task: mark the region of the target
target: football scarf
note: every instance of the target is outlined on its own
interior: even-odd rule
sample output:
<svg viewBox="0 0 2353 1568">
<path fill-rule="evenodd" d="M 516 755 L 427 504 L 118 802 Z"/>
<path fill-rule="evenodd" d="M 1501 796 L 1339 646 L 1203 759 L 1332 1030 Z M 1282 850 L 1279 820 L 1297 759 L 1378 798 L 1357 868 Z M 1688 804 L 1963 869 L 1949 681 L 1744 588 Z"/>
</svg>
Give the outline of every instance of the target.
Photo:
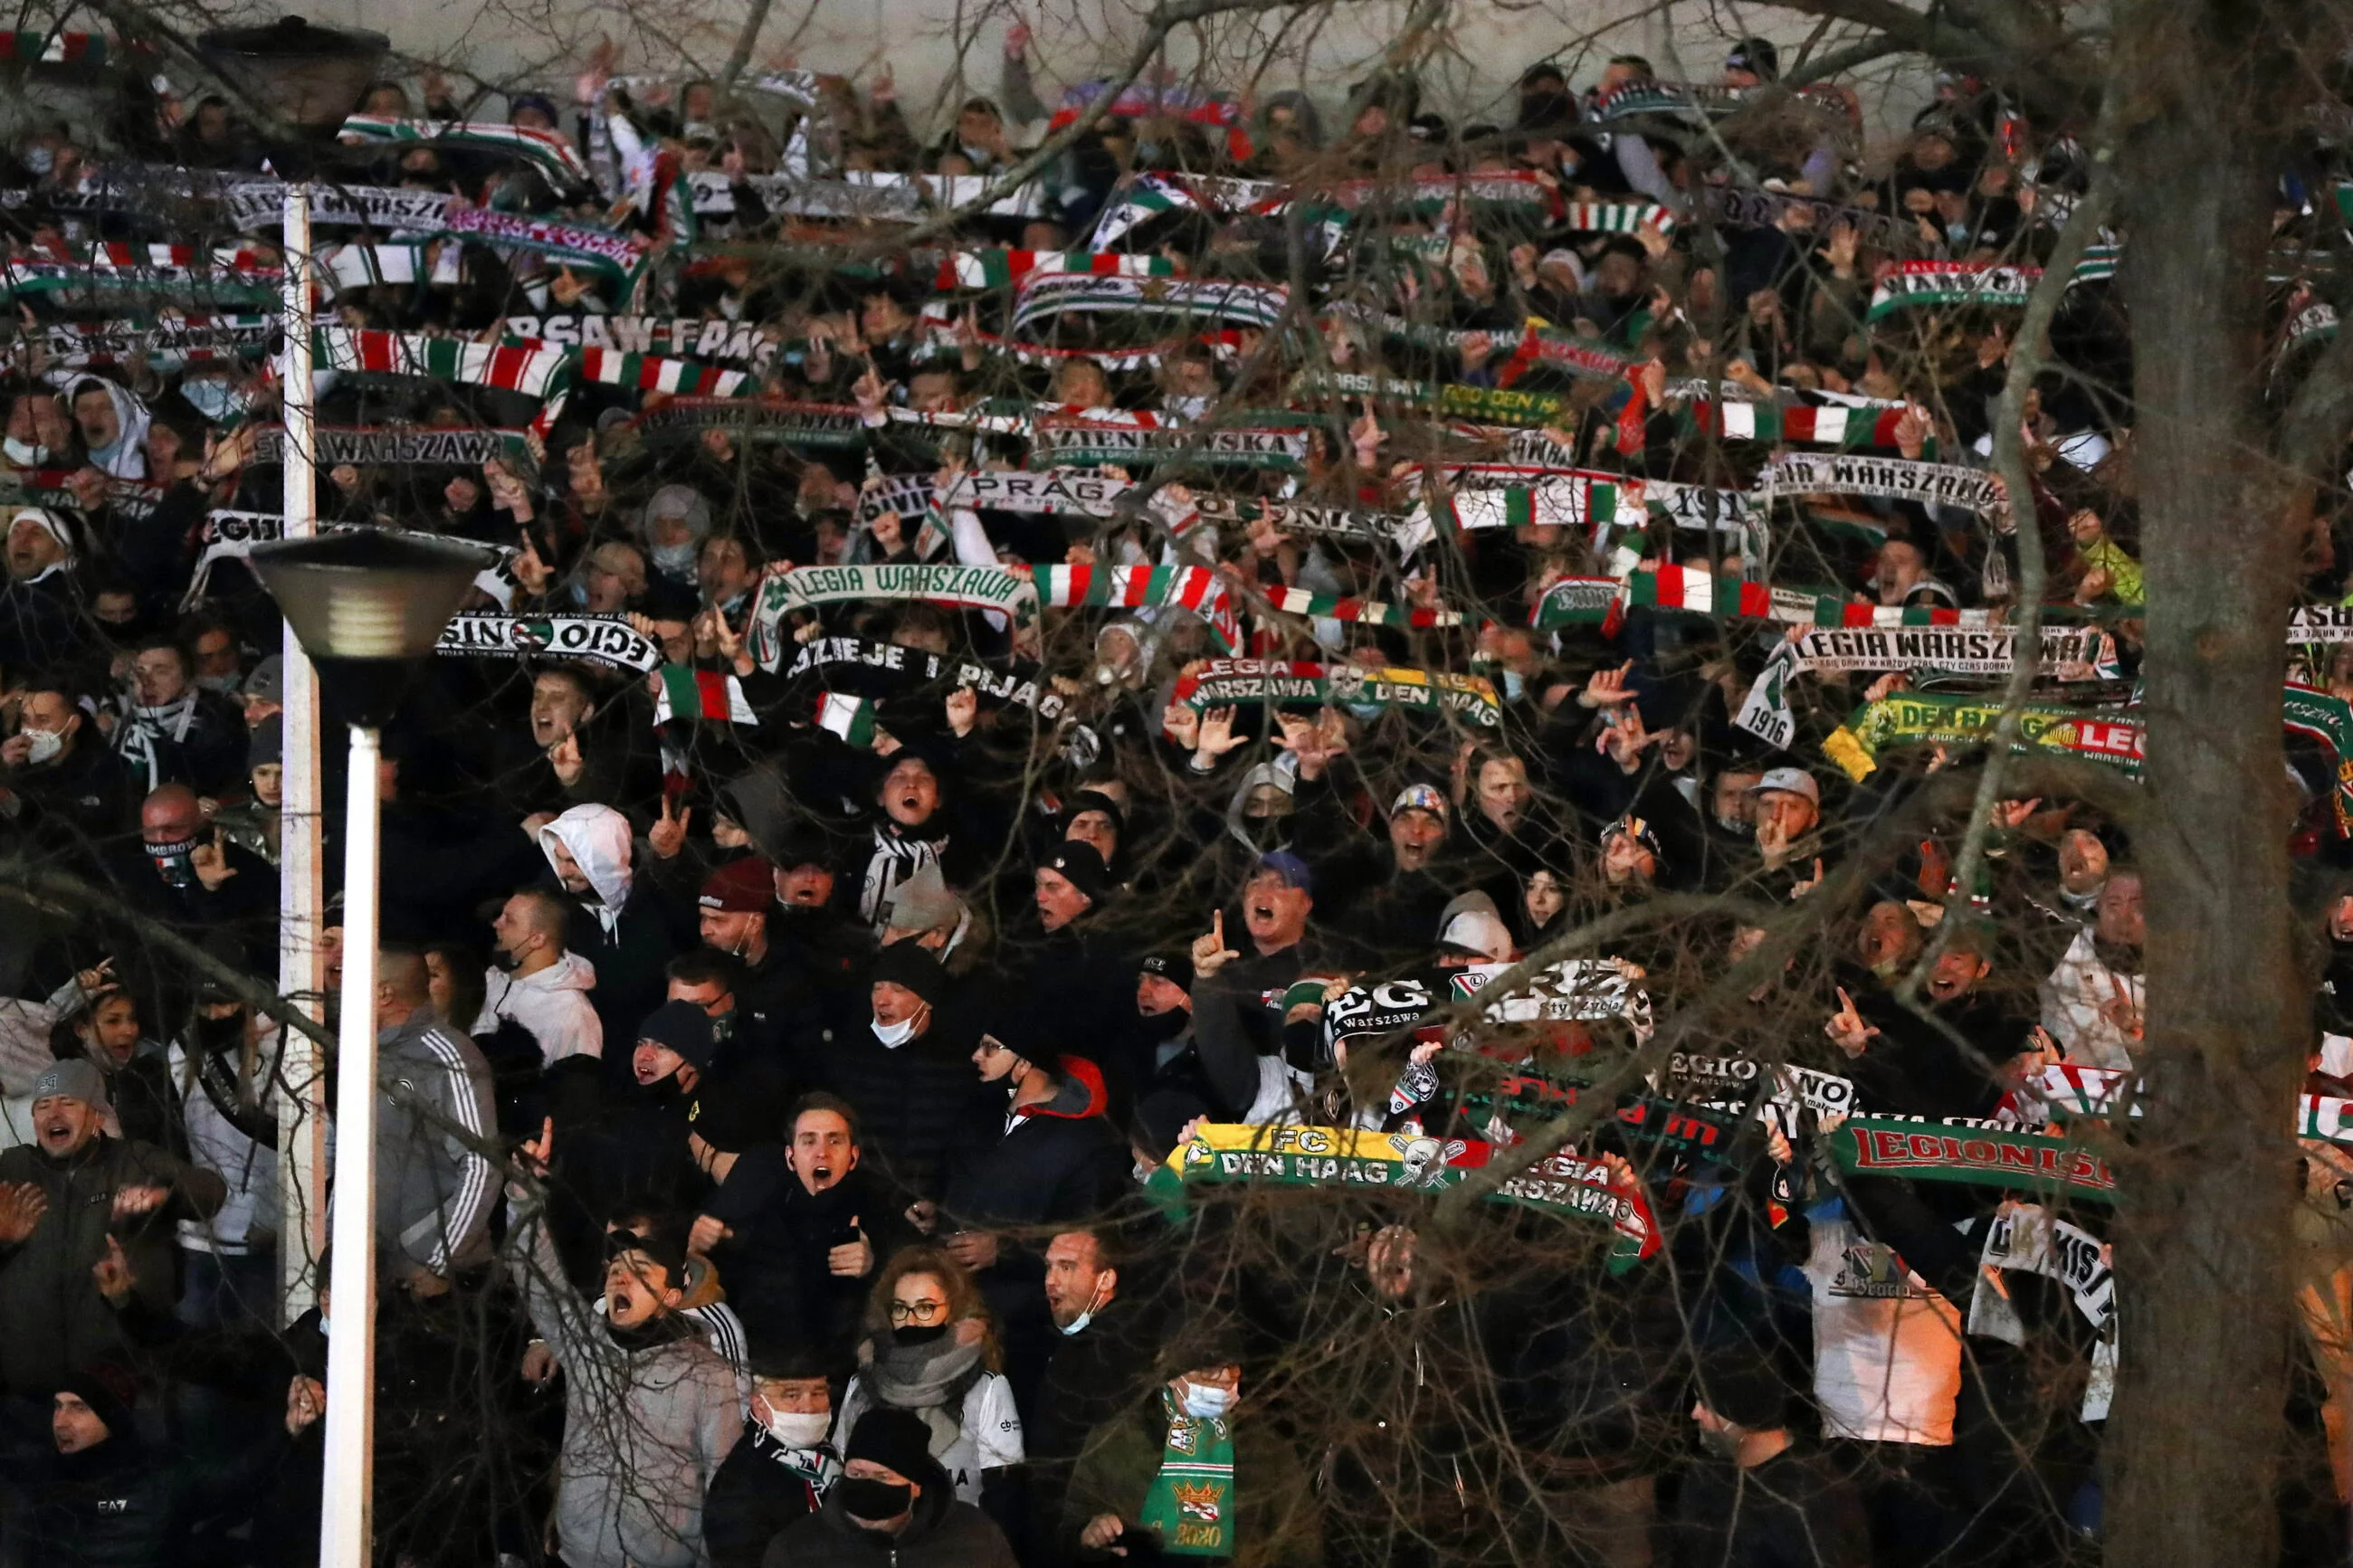
<svg viewBox="0 0 2353 1568">
<path fill-rule="evenodd" d="M 1778 456 L 1759 473 L 1756 494 L 1763 500 L 1824 492 L 1959 507 L 1988 516 L 2007 510 L 2000 479 L 1991 473 L 1957 466 L 1889 458 L 1809 453 L 1789 453 Z"/>
<path fill-rule="evenodd" d="M 1157 1538 L 1161 1556 L 1231 1558 L 1237 1550 L 1234 1458 L 1230 1423 L 1222 1418 L 1196 1418 L 1184 1414 L 1172 1388 L 1163 1387 L 1160 1399 L 1166 1426 L 1160 1464 L 1148 1488 L 1138 1517 L 1140 1525 Z"/>
<path fill-rule="evenodd" d="M 20 337 L 37 333 L 53 367 L 89 368 L 111 365 L 140 354 L 156 368 L 169 370 L 196 364 L 264 356 L 274 351 L 282 322 L 275 315 L 196 315 L 148 321 L 123 319 L 92 321 L 53 321 L 20 331 Z"/>
<path fill-rule="evenodd" d="M 1345 707 L 1461 714 L 1467 722 L 1485 730 L 1501 728 L 1502 701 L 1484 678 L 1451 672 L 1260 659 L 1215 659 L 1204 661 L 1177 680 L 1170 700 L 1197 710 L 1243 703 L 1284 707 Z"/>
<path fill-rule="evenodd" d="M 782 673 L 787 681 L 813 679 L 850 696 L 868 698 L 928 686 L 952 690 L 970 687 L 983 700 L 1026 708 L 1050 723 L 1067 711 L 1067 699 L 1046 679 L 1039 665 L 1027 660 L 998 660 L 991 663 L 852 637 L 820 635 L 798 645 Z"/>
<path fill-rule="evenodd" d="M 1492 1162 L 1495 1146 L 1482 1141 L 1431 1138 L 1310 1126 L 1204 1124 L 1153 1175 L 1146 1186 L 1173 1212 L 1179 1212 L 1187 1186 L 1231 1183 L 1435 1195 Z M 1608 1270 L 1621 1274 L 1660 1249 L 1660 1231 L 1640 1187 L 1617 1188 L 1605 1164 L 1564 1152 L 1547 1155 L 1488 1194 L 1486 1202 L 1518 1205 L 1561 1217 L 1605 1223 L 1613 1230 Z"/>
<path fill-rule="evenodd" d="M 348 115 L 336 135 L 343 142 L 416 144 L 433 143 L 519 157 L 536 165 L 560 191 L 592 185 L 590 172 L 568 139 L 557 132 L 496 122 L 437 121 L 370 114 Z"/>
<path fill-rule="evenodd" d="M 1124 314 L 1220 322 L 1236 326 L 1267 328 L 1279 323 L 1286 307 L 1288 290 L 1275 286 L 1220 280 L 1068 271 L 1034 271 L 1017 291 L 1011 324 L 1018 332 L 1066 314 Z"/>
<path fill-rule="evenodd" d="M 1034 276 L 1057 274 L 1134 278 L 1166 278 L 1176 276 L 1176 264 L 1165 257 L 1097 251 L 1046 252 L 1018 249 L 955 250 L 944 255 L 932 284 L 937 292 L 962 289 L 990 289 L 1021 286 Z"/>
<path fill-rule="evenodd" d="M 757 726 L 758 721 L 734 674 L 666 663 L 658 668 L 653 721 L 658 728 L 674 720 L 704 721 Z"/>
<path fill-rule="evenodd" d="M 2102 1203 L 2114 1203 L 2116 1181 L 2105 1160 L 2063 1139 L 2003 1127 L 1949 1121 L 1929 1122 L 1890 1117 L 1851 1117 L 1828 1140 L 1839 1170 L 1850 1175 L 1887 1176 L 2010 1188 L 2028 1188 Z"/>
<path fill-rule="evenodd" d="M 746 440 L 827 450 L 856 450 L 864 448 L 867 435 L 856 406 L 702 397 L 677 397 L 638 416 L 634 426 L 649 444 L 692 441 L 707 430 L 720 430 Z"/>
<path fill-rule="evenodd" d="M 1044 605 L 1060 608 L 1174 608 L 1198 614 L 1221 648 L 1229 653 L 1240 651 L 1242 631 L 1224 580 L 1208 568 L 1187 566 L 1040 565 L 1029 568 Z"/>
<path fill-rule="evenodd" d="M 584 660 L 644 675 L 663 666 L 661 645 L 633 629 L 624 616 L 584 614 L 530 616 L 464 612 L 452 618 L 437 641 L 436 653 L 442 656 L 487 657 L 508 656 Z"/>
<path fill-rule="evenodd" d="M 1894 746 L 1938 743 L 1963 748 L 1983 743 L 1992 733 L 2004 710 L 2000 698 L 1906 691 L 1860 707 L 1823 743 L 1824 754 L 1857 783 L 1876 770 L 1878 753 Z M 2143 729 L 2138 721 L 2117 714 L 2088 711 L 2034 702 L 2021 709 L 2014 753 L 2043 752 L 2081 757 L 2137 774 L 2143 753 Z"/>
<path fill-rule="evenodd" d="M 1039 422 L 1032 437 L 1033 460 L 1044 465 L 1149 467 L 1171 463 L 1296 471 L 1304 466 L 1308 439 L 1305 430 L 1158 426 L 1082 418 Z"/>
<path fill-rule="evenodd" d="M 919 600 L 963 609 L 996 611 L 1007 615 L 1016 628 L 1034 625 L 1039 608 L 1039 588 L 1028 573 L 998 568 L 946 564 L 876 564 L 804 567 L 765 577 L 760 586 L 752 622 L 750 650 L 762 668 L 773 673 L 780 668 L 792 639 L 784 627 L 785 618 L 793 612 L 834 604 L 878 600 Z"/>
</svg>

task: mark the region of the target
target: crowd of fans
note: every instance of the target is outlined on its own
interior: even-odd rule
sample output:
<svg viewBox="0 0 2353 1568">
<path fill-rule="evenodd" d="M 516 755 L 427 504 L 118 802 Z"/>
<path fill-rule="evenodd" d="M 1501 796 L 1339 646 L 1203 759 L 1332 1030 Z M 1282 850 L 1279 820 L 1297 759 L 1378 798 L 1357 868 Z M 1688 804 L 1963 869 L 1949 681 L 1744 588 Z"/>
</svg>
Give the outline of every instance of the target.
<svg viewBox="0 0 2353 1568">
<path fill-rule="evenodd" d="M 275 993 L 285 770 L 280 620 L 237 545 L 279 530 L 278 174 L 316 165 L 322 524 L 401 527 L 495 547 L 466 620 L 385 730 L 380 978 L 366 998 L 382 1041 L 373 1529 L 385 1563 L 749 1568 L 1222 1560 L 1271 1563 L 2059 1564 L 2095 1554 L 2114 1331 L 2100 1203 L 2043 1183 L 1871 1174 L 1831 1148 L 1843 1125 L 1957 1120 L 2007 1149 L 2065 1129 L 2054 1083 L 2126 1085 L 2142 1039 L 2141 890 L 2121 816 L 2071 798 L 2002 799 L 1964 887 L 1966 709 L 2006 680 L 2022 531 L 2049 564 L 2042 712 L 2132 756 L 2139 582 L 2122 315 L 2098 267 L 2078 268 L 2024 406 L 2031 499 L 1981 488 L 2021 306 L 2084 185 L 2081 147 L 1957 77 L 1890 143 L 1836 87 L 1782 88 L 1774 47 L 1746 39 L 1699 84 L 1617 57 L 1582 89 L 1546 62 L 1488 120 L 1431 113 L 1409 76 L 1258 100 L 1158 79 L 1042 101 L 1017 28 L 999 88 L 923 143 L 890 90 L 778 67 L 735 85 L 585 72 L 574 102 L 379 83 L 333 143 L 301 148 L 222 97 L 177 98 L 135 69 L 0 154 L 9 303 L 0 646 L 0 1561 L 238 1565 L 314 1560 L 332 1299 L 280 1321 L 281 1256 L 305 1230 L 277 1168 L 295 1080 Z M 2353 1476 L 2353 1155 L 2307 1137 L 2292 1550 L 2340 1556 Z M 1616 1223 L 1503 1194 L 1454 1213 L 1440 1192 L 1533 1139 Z M 2303 865 L 2342 864 L 2337 758 L 2324 722 L 2290 735 Z M 2282 180 L 2282 253 L 2327 242 L 2329 146 Z M 2353 1095 L 2342 1029 L 2341 955 L 2316 1000 L 2313 1093 Z M 2353 696 L 2327 616 L 2282 670 L 2319 705 Z M 2295 277 L 2275 283 L 2284 369 L 2334 317 Z M 2345 597 L 2335 508 L 2313 509 L 2305 601 Z M 340 881 L 341 784 L 328 769 L 324 866 Z M 2353 945 L 2353 899 L 2315 939 Z"/>
</svg>

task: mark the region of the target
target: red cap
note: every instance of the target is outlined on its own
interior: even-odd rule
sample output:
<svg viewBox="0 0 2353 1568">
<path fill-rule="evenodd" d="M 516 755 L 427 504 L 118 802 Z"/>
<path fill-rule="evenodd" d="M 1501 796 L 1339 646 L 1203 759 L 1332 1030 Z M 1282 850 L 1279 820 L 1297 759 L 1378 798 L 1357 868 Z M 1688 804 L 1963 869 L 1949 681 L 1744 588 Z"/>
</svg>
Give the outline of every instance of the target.
<svg viewBox="0 0 2353 1568">
<path fill-rule="evenodd" d="M 756 857 L 745 857 L 726 864 L 712 873 L 702 885 L 699 907 L 728 912 L 765 912 L 775 899 L 773 871 L 767 861 Z"/>
</svg>

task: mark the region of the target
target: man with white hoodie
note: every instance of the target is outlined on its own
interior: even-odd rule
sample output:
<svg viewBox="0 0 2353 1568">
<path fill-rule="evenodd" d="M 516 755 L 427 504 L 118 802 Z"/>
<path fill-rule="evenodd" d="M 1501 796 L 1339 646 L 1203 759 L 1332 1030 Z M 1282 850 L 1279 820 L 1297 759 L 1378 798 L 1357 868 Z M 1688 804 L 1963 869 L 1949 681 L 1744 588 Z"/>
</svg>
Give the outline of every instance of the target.
<svg viewBox="0 0 2353 1568">
<path fill-rule="evenodd" d="M 570 808 L 538 830 L 538 840 L 567 900 L 568 949 L 586 962 L 596 978 L 588 997 L 607 1038 L 633 1039 L 636 1025 L 666 999 L 668 961 L 699 942 L 692 909 L 674 906 L 649 879 L 634 877 L 632 832 L 627 817 L 610 806 L 588 803 Z M 625 1089 L 630 1075 L 628 1053 L 613 1053 L 605 1061 L 607 1087 Z"/>
<path fill-rule="evenodd" d="M 603 1027 L 588 997 L 598 978 L 594 964 L 565 948 L 568 910 L 564 900 L 543 890 L 528 889 L 509 898 L 493 922 L 495 963 L 486 973 L 483 1007 L 468 1032 L 479 1036 L 493 1032 L 502 1021 L 511 1021 L 530 1031 L 539 1045 L 543 1067 L 577 1056 L 602 1057 Z"/>
</svg>

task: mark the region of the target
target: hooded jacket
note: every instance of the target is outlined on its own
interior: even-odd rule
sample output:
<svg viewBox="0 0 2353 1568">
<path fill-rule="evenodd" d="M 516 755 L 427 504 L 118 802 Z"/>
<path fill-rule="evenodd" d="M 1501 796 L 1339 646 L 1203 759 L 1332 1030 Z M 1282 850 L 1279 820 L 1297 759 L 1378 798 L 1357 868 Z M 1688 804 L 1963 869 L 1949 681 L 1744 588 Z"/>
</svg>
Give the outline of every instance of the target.
<svg viewBox="0 0 2353 1568">
<path fill-rule="evenodd" d="M 531 1031 L 540 1047 L 543 1067 L 574 1056 L 601 1057 L 604 1031 L 589 998 L 597 980 L 595 966 L 578 954 L 567 952 L 549 966 L 526 976 L 492 966 L 486 973 L 484 1006 L 469 1032 L 479 1036 L 494 1030 L 501 1021 L 510 1020 Z"/>
<path fill-rule="evenodd" d="M 535 1214 L 522 1219 L 532 1236 L 530 1265 L 522 1271 L 525 1303 L 531 1318 L 566 1372 L 567 1402 L 555 1518 L 561 1553 L 572 1568 L 698 1568 L 706 1563 L 702 1510 L 709 1487 L 743 1431 L 742 1406 L 733 1373 L 688 1321 L 675 1318 L 677 1333 L 643 1348 L 625 1349 L 610 1333 L 600 1314 L 565 1283 L 546 1227 Z"/>
<path fill-rule="evenodd" d="M 675 953 L 695 944 L 692 930 L 649 881 L 633 875 L 633 844 L 628 820 L 608 805 L 586 805 L 572 807 L 540 830 L 540 845 L 554 868 L 553 846 L 562 844 L 591 885 L 588 896 L 569 895 L 580 913 L 571 927 L 570 950 L 587 963 L 596 977 L 589 999 L 600 1021 L 602 1035 L 617 1046 L 605 1061 L 606 1083 L 616 1087 L 627 1080 L 629 1051 L 617 1047 L 624 1039 L 633 1045 L 637 1025 L 666 998 L 666 965 Z"/>
<path fill-rule="evenodd" d="M 108 448 L 90 450 L 88 461 L 114 479 L 142 479 L 147 478 L 145 442 L 152 417 L 146 406 L 129 389 L 102 376 L 86 375 L 76 379 L 68 391 L 68 406 L 84 392 L 93 387 L 102 389 L 110 399 L 119 428 L 118 440 Z"/>
<path fill-rule="evenodd" d="M 25 1560 L 54 1568 L 155 1568 L 174 1560 L 174 1527 L 187 1514 L 188 1487 L 181 1468 L 167 1455 L 147 1448 L 132 1432 L 111 1429 L 107 1439 L 93 1448 L 71 1455 L 47 1454 L 38 1479 L 26 1489 Z"/>
<path fill-rule="evenodd" d="M 907 1527 L 894 1535 L 865 1529 L 849 1518 L 837 1487 L 816 1513 L 799 1520 L 773 1540 L 763 1561 L 764 1568 L 1017 1568 L 1017 1561 L 1000 1529 L 976 1506 L 956 1500 L 944 1476 L 933 1466 L 924 1476 L 909 1478 L 923 1488 Z"/>
</svg>

